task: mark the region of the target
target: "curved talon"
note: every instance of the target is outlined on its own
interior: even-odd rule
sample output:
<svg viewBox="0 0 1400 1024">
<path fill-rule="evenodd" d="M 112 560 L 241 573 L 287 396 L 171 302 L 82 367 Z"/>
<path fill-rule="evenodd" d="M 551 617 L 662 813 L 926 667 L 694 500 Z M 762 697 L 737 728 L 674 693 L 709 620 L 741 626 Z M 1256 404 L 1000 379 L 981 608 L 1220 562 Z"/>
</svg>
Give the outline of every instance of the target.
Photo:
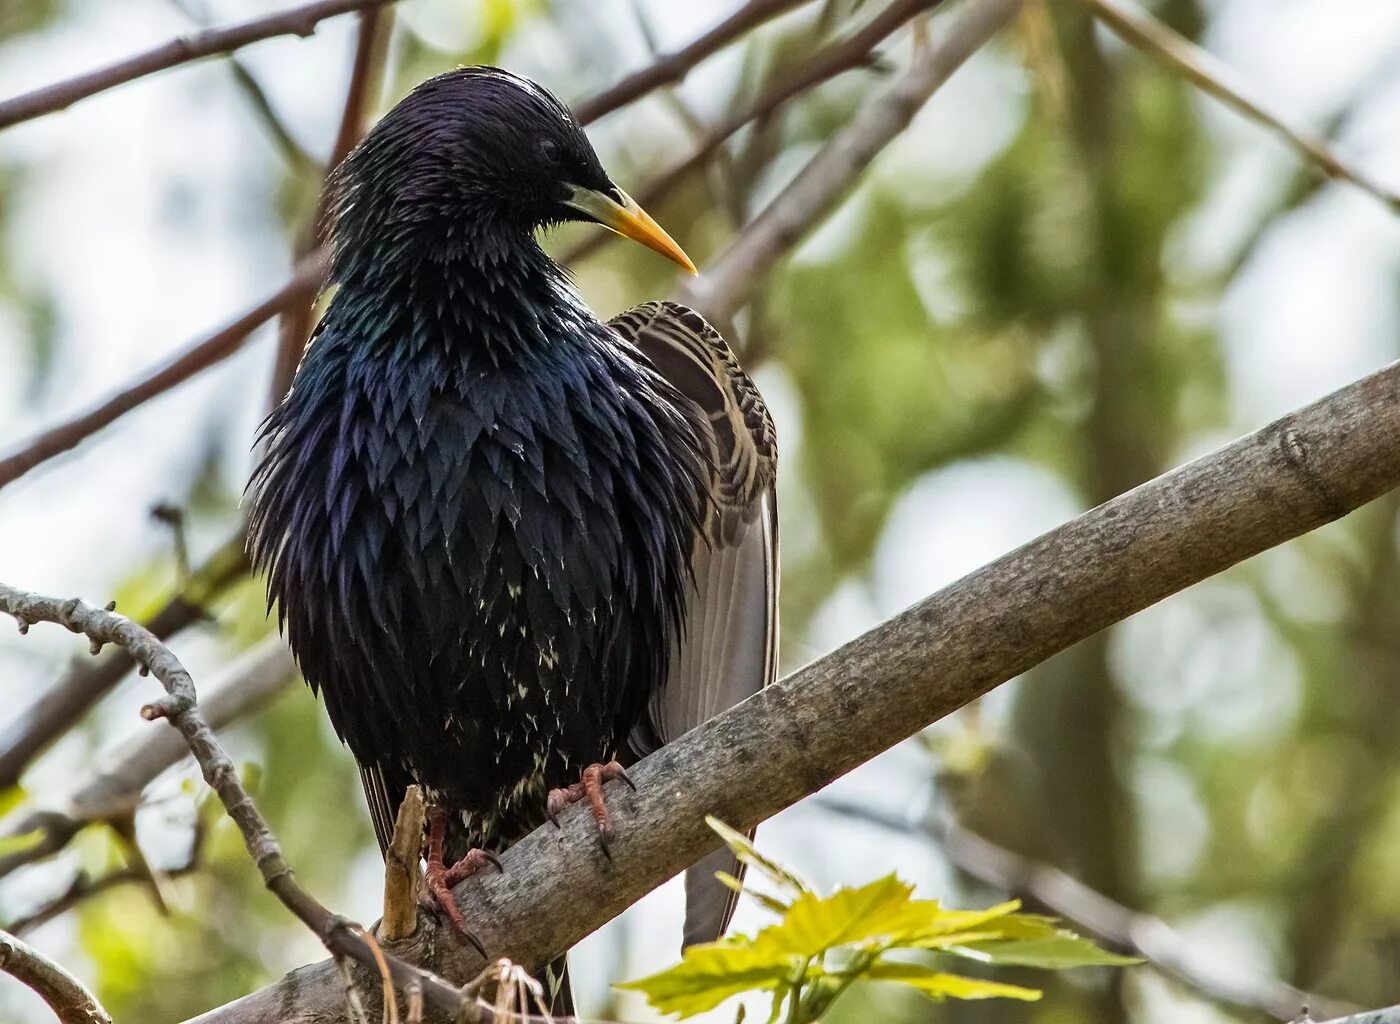
<svg viewBox="0 0 1400 1024">
<path fill-rule="evenodd" d="M 480 939 L 467 927 L 443 877 L 444 873 L 434 873 L 430 867 L 424 879 L 424 885 L 431 902 L 446 916 L 451 927 L 458 935 L 474 947 L 484 959 L 489 959 L 484 946 Z"/>
<path fill-rule="evenodd" d="M 598 830 L 600 846 L 605 858 L 612 859 L 610 845 L 612 830 L 611 816 L 607 808 L 603 792 L 604 785 L 609 781 L 620 780 L 636 792 L 637 787 L 618 762 L 612 761 L 606 764 L 591 764 L 584 768 L 580 775 L 580 781 L 570 786 L 551 790 L 547 796 L 546 812 L 550 821 L 559 829 L 558 814 L 569 806 L 587 798 Z"/>
<path fill-rule="evenodd" d="M 482 870 L 488 864 L 503 872 L 504 868 L 498 856 L 489 850 L 472 849 L 451 866 L 444 865 L 444 850 L 447 827 L 447 813 L 437 806 L 428 810 L 428 832 L 425 870 L 423 880 L 423 895 L 446 916 L 453 929 L 486 959 L 487 953 L 479 938 L 467 928 L 451 892 L 453 886 Z"/>
</svg>

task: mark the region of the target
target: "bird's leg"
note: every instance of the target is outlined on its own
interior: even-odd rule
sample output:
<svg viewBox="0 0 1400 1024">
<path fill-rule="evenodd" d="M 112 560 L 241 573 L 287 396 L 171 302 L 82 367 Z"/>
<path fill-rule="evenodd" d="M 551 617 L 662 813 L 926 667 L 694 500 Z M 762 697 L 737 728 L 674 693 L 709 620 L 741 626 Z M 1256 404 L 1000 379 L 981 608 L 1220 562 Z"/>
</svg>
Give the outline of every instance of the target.
<svg viewBox="0 0 1400 1024">
<path fill-rule="evenodd" d="M 455 885 L 488 866 L 494 866 L 498 871 L 503 870 L 500 860 L 490 851 L 473 848 L 451 866 L 444 864 L 444 855 L 448 818 L 447 810 L 434 805 L 427 812 L 428 833 L 426 863 L 423 885 L 425 895 L 445 913 L 454 929 L 486 958 L 486 951 L 477 937 L 468 930 L 450 891 Z"/>
<path fill-rule="evenodd" d="M 597 826 L 604 855 L 609 855 L 609 841 L 611 829 L 611 818 L 604 799 L 603 788 L 605 783 L 616 779 L 622 781 L 636 792 L 636 787 L 621 765 L 616 760 L 603 764 L 596 763 L 589 765 L 582 770 L 579 782 L 567 787 L 550 790 L 547 799 L 547 812 L 552 823 L 559 828 L 558 814 L 569 806 L 586 798 Z"/>
</svg>

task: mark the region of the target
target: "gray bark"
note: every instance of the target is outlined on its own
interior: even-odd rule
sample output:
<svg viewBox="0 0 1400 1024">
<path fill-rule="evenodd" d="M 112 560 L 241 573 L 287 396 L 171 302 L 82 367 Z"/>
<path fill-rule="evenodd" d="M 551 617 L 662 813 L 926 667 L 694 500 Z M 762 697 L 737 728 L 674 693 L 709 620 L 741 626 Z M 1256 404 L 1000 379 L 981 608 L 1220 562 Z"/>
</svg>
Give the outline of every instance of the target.
<svg viewBox="0 0 1400 1024">
<path fill-rule="evenodd" d="M 1242 560 L 1340 517 L 1400 484 L 1400 364 L 1392 364 L 1298 412 L 1097 507 L 964 578 L 643 760 L 632 773 L 639 792 L 611 783 L 608 794 L 616 823 L 609 860 L 602 855 L 586 807 L 571 808 L 559 831 L 546 824 L 505 854 L 505 873 L 473 877 L 456 890 L 460 909 L 489 952 L 528 965 L 543 964 L 718 845 L 702 818 L 713 813 L 739 829 L 755 825 L 996 686 L 1113 623 Z M 341 1020 L 344 994 L 333 965 L 322 963 L 300 969 L 272 986 L 198 1018 L 199 1024 L 308 1024 Z M 460 984 L 476 975 L 484 962 L 429 921 L 409 943 L 390 948 Z"/>
</svg>

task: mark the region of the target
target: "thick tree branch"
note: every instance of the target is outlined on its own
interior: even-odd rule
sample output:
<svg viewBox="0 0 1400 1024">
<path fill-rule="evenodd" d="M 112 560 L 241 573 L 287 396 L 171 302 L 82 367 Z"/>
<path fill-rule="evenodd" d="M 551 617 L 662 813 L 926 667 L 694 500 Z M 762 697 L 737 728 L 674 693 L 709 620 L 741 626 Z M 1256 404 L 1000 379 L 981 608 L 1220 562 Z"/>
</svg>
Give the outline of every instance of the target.
<svg viewBox="0 0 1400 1024">
<path fill-rule="evenodd" d="M 1051 864 L 1037 861 L 1001 846 L 951 820 L 931 816 L 918 821 L 844 800 L 822 799 L 822 808 L 902 834 L 922 835 L 935 842 L 954 866 L 975 878 L 1008 894 L 1047 908 L 1118 951 L 1143 957 L 1156 969 L 1190 987 L 1210 1001 L 1245 1010 L 1260 1011 L 1281 1020 L 1293 1019 L 1304 1006 L 1329 1016 L 1353 1011 L 1354 1007 L 1297 988 L 1277 978 L 1217 963 L 1208 952 L 1198 949 L 1164 920 L 1126 907 Z"/>
<path fill-rule="evenodd" d="M 631 773 L 639 792 L 614 784 L 608 796 L 618 822 L 607 859 L 601 854 L 586 807 L 571 808 L 557 830 L 545 825 L 505 853 L 505 873 L 477 876 L 456 889 L 460 909 L 489 952 L 528 965 L 546 962 L 715 847 L 703 815 L 712 813 L 741 829 L 755 825 L 931 723 L 1088 636 L 1238 562 L 1342 516 L 1400 484 L 1400 364 L 1392 364 L 1300 411 L 1099 506 L 970 575 L 642 760 Z M 334 968 L 322 964 L 300 969 L 273 986 L 198 1018 L 201 1024 L 323 1024 L 340 1019 Z M 472 978 L 483 966 L 476 954 L 448 941 L 435 942 L 426 924 L 414 949 L 404 951 L 450 979 Z"/>
<path fill-rule="evenodd" d="M 1248 91 L 1234 82 L 1235 75 L 1226 65 L 1148 13 L 1116 0 L 1082 0 L 1095 17 L 1126 42 L 1180 72 L 1195 85 L 1248 118 L 1271 130 L 1331 178 L 1348 182 L 1377 198 L 1394 212 L 1400 213 L 1400 193 L 1383 185 L 1340 160 L 1324 141 L 1274 115 L 1247 95 Z"/>
<path fill-rule="evenodd" d="M 111 1018 L 86 988 L 66 971 L 14 936 L 0 930 L 0 970 L 22 982 L 35 991 L 53 1011 L 61 1024 L 112 1024 Z"/>
<path fill-rule="evenodd" d="M 862 107 L 855 117 L 814 156 L 781 195 L 773 201 L 703 275 L 682 289 L 682 299 L 721 323 L 738 309 L 781 257 L 787 254 L 815 224 L 840 203 L 875 156 L 904 130 L 931 96 L 962 64 L 1015 16 L 1025 0 L 985 0 L 966 11 L 937 46 L 920 50 L 908 72 L 877 100 Z"/>
<path fill-rule="evenodd" d="M 1382 1009 L 1367 1011 L 1341 1018 L 1317 1022 L 1306 1012 L 1294 1020 L 1294 1024 L 1400 1024 L 1400 1004 Z"/>
<path fill-rule="evenodd" d="M 118 684 L 136 664 L 125 650 L 114 650 L 95 660 L 75 661 L 69 672 L 54 686 L 41 693 L 37 699 L 0 732 L 0 791 L 16 785 L 29 764 Z M 207 604 L 247 573 L 249 565 L 245 547 L 247 537 L 242 529 L 192 574 L 191 580 L 144 624 L 149 631 L 163 641 L 208 616 Z"/>
<path fill-rule="evenodd" d="M 246 45 L 277 36 L 294 35 L 305 37 L 313 34 L 320 21 L 348 12 L 382 6 L 395 0 L 319 0 L 304 6 L 226 27 L 206 30 L 179 37 L 145 52 L 84 74 L 0 102 L 0 129 L 46 114 L 60 111 L 80 100 L 151 74 L 208 57 L 232 52 Z"/>
<path fill-rule="evenodd" d="M 323 275 L 319 259 L 311 258 L 301 265 L 290 281 L 271 296 L 223 328 L 192 346 L 161 368 L 118 393 L 98 407 L 25 442 L 19 450 L 0 461 L 0 490 L 37 466 L 69 450 L 128 412 L 233 354 L 254 330 L 292 305 L 310 302 Z"/>
</svg>

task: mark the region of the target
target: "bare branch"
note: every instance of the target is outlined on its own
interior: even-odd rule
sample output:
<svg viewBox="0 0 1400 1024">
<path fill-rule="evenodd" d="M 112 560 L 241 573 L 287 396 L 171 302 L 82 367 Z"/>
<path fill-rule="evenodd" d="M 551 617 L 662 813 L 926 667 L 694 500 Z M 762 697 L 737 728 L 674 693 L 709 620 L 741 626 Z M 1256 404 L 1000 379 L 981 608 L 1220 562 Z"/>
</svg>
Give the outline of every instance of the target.
<svg viewBox="0 0 1400 1024">
<path fill-rule="evenodd" d="M 96 651 L 109 642 L 124 647 L 159 680 L 167 693 L 142 707 L 142 716 L 149 721 L 165 718 L 178 732 L 198 762 L 206 784 L 213 790 L 236 825 L 268 889 L 321 940 L 331 955 L 376 970 L 382 958 L 365 938 L 363 928 L 329 911 L 297 882 L 277 840 L 244 787 L 235 766 L 222 747 L 197 703 L 193 680 L 173 652 L 142 626 L 108 609 L 97 609 L 77 598 L 65 600 L 41 596 L 0 583 L 0 610 L 16 619 L 24 632 L 33 622 L 51 622 L 88 637 Z M 473 1000 L 432 973 L 391 956 L 386 959 L 393 980 L 400 986 L 416 980 L 429 1003 L 455 1016 L 480 1019 L 481 1013 Z"/>
<path fill-rule="evenodd" d="M 221 28 L 202 31 L 179 37 L 145 52 L 96 70 L 0 102 L 0 129 L 47 114 L 62 110 L 80 100 L 148 75 L 207 57 L 228 53 L 255 42 L 278 36 L 295 35 L 305 37 L 311 35 L 320 21 L 344 13 L 382 6 L 395 0 L 319 0 L 301 7 Z"/>
<path fill-rule="evenodd" d="M 378 89 L 392 21 L 392 11 L 376 8 L 361 12 L 355 51 L 348 88 L 336 137 L 324 168 L 323 178 L 341 162 L 363 135 L 372 93 Z M 314 310 L 310 302 L 287 307 L 282 314 L 271 386 L 271 404 L 275 407 L 287 393 L 311 331 Z M 294 253 L 294 262 L 302 262 L 325 241 L 329 195 L 323 188 L 310 221 L 299 234 Z"/>
<path fill-rule="evenodd" d="M 361 12 L 350 79 L 335 140 L 325 166 L 328 171 L 340 163 L 364 134 L 373 94 L 379 90 L 388 37 L 392 26 L 393 11 L 382 8 L 373 8 Z"/>
<path fill-rule="evenodd" d="M 244 63 L 236 57 L 229 57 L 227 64 L 236 84 L 247 100 L 253 112 L 268 133 L 279 152 L 294 171 L 309 172 L 316 166 L 316 162 L 296 138 L 279 115 L 261 84 Z"/>
<path fill-rule="evenodd" d="M 864 107 L 834 136 L 705 273 L 682 289 L 683 300 L 722 323 L 735 313 L 775 263 L 791 250 L 818 221 L 837 206 L 877 154 L 904 130 L 931 96 L 962 64 L 1015 16 L 1025 0 L 987 0 L 966 11 L 936 47 L 919 53 L 908 71 L 892 88 Z"/>
<path fill-rule="evenodd" d="M 94 879 L 82 870 L 76 873 L 67 889 L 7 925 L 8 930 L 17 935 L 22 935 L 72 910 L 78 906 L 110 890 L 128 885 L 149 883 L 150 873 L 142 866 L 127 866 L 104 874 Z M 189 855 L 183 863 L 170 867 L 162 867 L 159 872 L 161 879 L 172 879 L 195 873 L 200 869 L 206 830 L 202 819 L 196 822 Z"/>
<path fill-rule="evenodd" d="M 1115 0 L 1082 0 L 1094 15 L 1123 40 L 1181 72 L 1195 85 L 1245 116 L 1271 130 L 1332 178 L 1348 182 L 1378 199 L 1396 213 L 1400 213 L 1400 194 L 1343 162 L 1329 148 L 1327 143 L 1304 130 L 1290 125 L 1247 96 L 1247 90 L 1234 83 L 1235 74 L 1232 69 L 1148 13 Z"/>
<path fill-rule="evenodd" d="M 113 650 L 97 660 L 75 661 L 71 670 L 54 686 L 45 691 L 0 733 L 0 790 L 16 785 L 31 762 L 77 722 L 136 665 L 124 650 Z M 241 530 L 192 574 L 192 580 L 144 623 L 147 629 L 163 641 L 207 617 L 207 604 L 247 573 L 249 564 L 245 547 L 245 533 Z"/>
<path fill-rule="evenodd" d="M 931 816 L 919 821 L 873 809 L 869 805 L 822 797 L 820 807 L 903 834 L 921 834 L 938 845 L 956 868 L 1012 896 L 1027 899 L 1047 908 L 1120 951 L 1143 957 L 1156 969 L 1190 987 L 1212 1001 L 1240 1009 L 1260 1011 L 1280 1020 L 1292 1019 L 1305 1006 L 1332 1016 L 1356 1009 L 1344 1003 L 1303 991 L 1281 980 L 1246 969 L 1233 969 L 1196 947 L 1162 919 L 1133 910 L 1096 891 L 1055 866 L 1023 856 L 949 820 Z"/>
<path fill-rule="evenodd" d="M 322 277 L 320 261 L 314 258 L 303 262 L 289 282 L 268 298 L 223 328 L 187 349 L 174 359 L 145 378 L 131 385 L 96 408 L 65 423 L 50 429 L 23 444 L 19 450 L 0 461 L 0 489 L 41 464 L 71 449 L 118 418 L 233 354 L 242 346 L 252 332 L 284 310 L 296 304 L 310 302 Z"/>
<path fill-rule="evenodd" d="M 61 850 L 83 828 L 94 823 L 128 817 L 137 809 L 144 789 L 162 773 L 188 756 L 190 752 L 182 737 L 171 729 L 141 733 L 114 751 L 99 757 L 92 773 L 73 786 L 67 794 L 46 800 L 43 806 L 6 823 L 0 831 L 0 838 L 36 837 L 34 843 L 0 857 L 0 877 Z M 203 707 L 210 728 L 221 728 L 257 710 L 286 689 L 297 675 L 291 656 L 281 638 L 271 638 L 238 658 L 214 685 Z"/>
<path fill-rule="evenodd" d="M 707 131 L 697 140 L 688 156 L 637 190 L 634 195 L 644 208 L 649 208 L 679 185 L 692 171 L 707 160 L 736 133 L 748 124 L 765 120 L 785 104 L 844 72 L 868 66 L 874 49 L 915 17 L 940 5 L 944 0 L 896 0 L 858 30 L 819 51 L 792 73 L 786 75 L 742 109 Z M 561 257 L 561 262 L 568 264 L 584 259 L 618 235 L 598 230 Z"/>
<path fill-rule="evenodd" d="M 1294 1020 L 1294 1024 L 1400 1024 L 1400 1004 L 1383 1009 L 1367 1011 L 1344 1017 L 1315 1023 L 1313 1019 L 1306 1011 Z"/>
<path fill-rule="evenodd" d="M 780 15 L 805 4 L 809 0 L 752 0 L 728 18 L 678 51 L 662 57 L 595 96 L 574 105 L 574 114 L 580 123 L 588 124 L 638 99 L 657 88 L 680 81 L 695 66 L 739 37 Z"/>
<path fill-rule="evenodd" d="M 61 1024 L 112 1024 L 111 1019 L 92 994 L 75 978 L 62 968 L 14 936 L 0 930 L 0 969 L 33 989 L 53 1011 Z"/>
<path fill-rule="evenodd" d="M 252 331 L 276 315 L 308 303 L 321 282 L 323 271 L 319 258 L 308 256 L 291 281 L 279 292 L 218 333 L 188 349 L 184 354 L 152 375 L 132 385 L 96 410 L 49 430 L 23 445 L 20 450 L 0 461 L 0 489 L 37 466 L 70 449 L 126 413 L 236 352 Z M 682 77 L 686 71 L 740 34 L 807 0 L 756 0 L 679 52 L 665 57 L 594 98 L 579 104 L 576 114 L 585 124 L 657 87 Z M 381 5 L 394 0 L 327 0 L 274 17 L 284 20 L 302 12 L 337 5 L 347 11 Z M 293 330 L 293 323 L 283 331 L 279 352 L 297 352 L 308 331 Z M 280 379 L 288 376 L 288 365 L 295 370 L 294 358 L 280 355 L 277 371 Z M 207 32 L 189 38 L 202 39 L 211 34 Z M 28 99 L 21 96 L 10 104 Z M 232 32 L 235 28 L 214 31 Z"/>
<path fill-rule="evenodd" d="M 715 847 L 703 816 L 712 813 L 740 829 L 754 826 L 927 725 L 1092 634 L 1254 554 L 1334 520 L 1400 484 L 1400 369 L 1399 362 L 1216 451 L 1101 505 L 986 566 L 652 754 L 630 770 L 639 792 L 615 785 L 607 796 L 620 822 L 604 858 L 587 808 L 577 806 L 561 816 L 561 831 L 547 825 L 505 852 L 503 873 L 478 875 L 455 889 L 459 909 L 489 951 L 527 966 L 545 963 Z M 287 1020 L 326 1021 L 334 971 L 323 964 L 302 969 L 281 982 L 198 1019 L 201 1024 L 270 1024 Z M 445 978 L 466 979 L 482 970 L 482 959 L 464 945 L 424 937 L 416 953 Z"/>
</svg>

